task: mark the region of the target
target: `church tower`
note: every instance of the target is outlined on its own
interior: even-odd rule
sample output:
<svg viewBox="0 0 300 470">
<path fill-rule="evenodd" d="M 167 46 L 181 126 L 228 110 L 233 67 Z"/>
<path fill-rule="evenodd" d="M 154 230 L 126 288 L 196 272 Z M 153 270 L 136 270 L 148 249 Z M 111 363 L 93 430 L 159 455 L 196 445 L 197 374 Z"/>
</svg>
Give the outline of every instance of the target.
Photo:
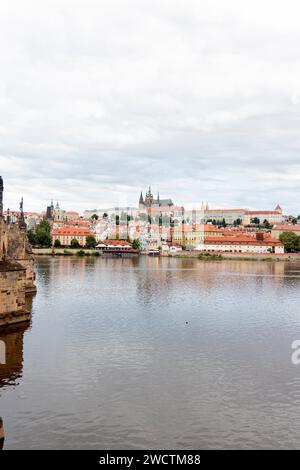
<svg viewBox="0 0 300 470">
<path fill-rule="evenodd" d="M 145 203 L 147 207 L 151 207 L 153 202 L 153 196 L 151 192 L 151 188 L 149 185 L 149 189 L 147 193 L 146 192 Z"/>
</svg>

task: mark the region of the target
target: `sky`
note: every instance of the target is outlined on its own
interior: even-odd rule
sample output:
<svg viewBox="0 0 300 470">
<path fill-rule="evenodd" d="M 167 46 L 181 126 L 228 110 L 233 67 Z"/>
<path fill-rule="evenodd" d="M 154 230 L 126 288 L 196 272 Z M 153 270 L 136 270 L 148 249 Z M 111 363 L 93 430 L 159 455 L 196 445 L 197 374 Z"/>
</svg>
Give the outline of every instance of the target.
<svg viewBox="0 0 300 470">
<path fill-rule="evenodd" d="M 273 209 L 279 202 L 286 213 L 300 214 L 300 1 L 180 0 L 11 0 L 0 4 L 0 169 L 5 183 L 5 208 L 16 209 L 23 195 L 25 211 L 42 210 L 53 198 L 66 210 L 82 210 L 122 205 L 136 206 L 140 192 L 149 186 L 163 198 L 171 197 L 175 203 L 197 208 L 203 199 L 212 208 L 226 208 Z"/>
</svg>

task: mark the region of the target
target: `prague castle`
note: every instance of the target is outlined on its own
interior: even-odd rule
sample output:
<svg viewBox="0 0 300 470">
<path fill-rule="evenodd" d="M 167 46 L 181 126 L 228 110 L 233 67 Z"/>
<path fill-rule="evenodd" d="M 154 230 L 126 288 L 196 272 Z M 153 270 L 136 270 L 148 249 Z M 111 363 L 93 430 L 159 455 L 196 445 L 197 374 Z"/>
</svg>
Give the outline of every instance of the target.
<svg viewBox="0 0 300 470">
<path fill-rule="evenodd" d="M 147 191 L 144 199 L 143 194 L 141 191 L 139 202 L 139 209 L 141 210 L 145 210 L 148 208 L 163 208 L 165 207 L 170 209 L 174 205 L 172 200 L 170 199 L 160 199 L 159 193 L 156 200 L 151 192 L 151 188 L 149 187 L 148 191 Z"/>
<path fill-rule="evenodd" d="M 31 247 L 28 242 L 26 230 L 26 225 L 24 221 L 23 206 L 23 201 L 20 205 L 20 214 L 18 222 L 12 224 L 9 219 L 5 221 L 3 214 L 3 195 L 4 189 L 2 177 L 0 175 L 0 327 L 25 321 L 30 320 L 30 313 L 26 309 L 25 298 L 26 294 L 35 292 L 36 288 L 34 284 L 35 279 L 34 266 L 34 260 L 31 251 Z"/>
</svg>

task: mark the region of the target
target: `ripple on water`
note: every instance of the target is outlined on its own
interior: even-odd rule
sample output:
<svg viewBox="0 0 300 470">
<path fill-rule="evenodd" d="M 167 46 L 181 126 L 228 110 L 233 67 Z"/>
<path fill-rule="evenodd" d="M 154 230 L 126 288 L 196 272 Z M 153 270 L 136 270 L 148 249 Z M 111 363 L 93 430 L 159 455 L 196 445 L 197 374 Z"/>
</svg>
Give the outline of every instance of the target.
<svg viewBox="0 0 300 470">
<path fill-rule="evenodd" d="M 11 351 L 11 361 L 5 372 L 0 370 L 1 413 L 5 421 L 7 448 L 129 448 L 298 448 L 300 437 L 300 368 L 291 364 L 291 342 L 300 335 L 299 308 L 300 266 L 295 263 L 272 263 L 236 261 L 206 262 L 191 260 L 142 258 L 132 260 L 96 259 L 42 258 L 37 261 L 38 294 L 34 300 L 32 328 L 21 332 Z"/>
</svg>

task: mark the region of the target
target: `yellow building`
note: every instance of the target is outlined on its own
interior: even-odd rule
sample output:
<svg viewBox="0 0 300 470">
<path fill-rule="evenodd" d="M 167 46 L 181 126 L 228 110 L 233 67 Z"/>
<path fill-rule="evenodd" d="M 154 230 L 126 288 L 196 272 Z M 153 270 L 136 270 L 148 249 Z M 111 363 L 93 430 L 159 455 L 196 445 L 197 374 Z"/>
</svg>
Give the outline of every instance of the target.
<svg viewBox="0 0 300 470">
<path fill-rule="evenodd" d="M 54 244 L 56 240 L 59 240 L 62 246 L 70 246 L 73 239 L 77 240 L 81 246 L 85 246 L 86 242 L 86 237 L 95 235 L 89 229 L 80 227 L 74 227 L 65 227 L 54 229 L 52 232 L 52 243 Z"/>
<path fill-rule="evenodd" d="M 216 227 L 212 224 L 192 224 L 190 225 L 185 224 L 174 227 L 173 232 L 172 241 L 182 246 L 186 246 L 188 245 L 195 246 L 202 242 L 205 238 L 210 237 L 217 237 L 222 235 L 222 231 Z"/>
</svg>

